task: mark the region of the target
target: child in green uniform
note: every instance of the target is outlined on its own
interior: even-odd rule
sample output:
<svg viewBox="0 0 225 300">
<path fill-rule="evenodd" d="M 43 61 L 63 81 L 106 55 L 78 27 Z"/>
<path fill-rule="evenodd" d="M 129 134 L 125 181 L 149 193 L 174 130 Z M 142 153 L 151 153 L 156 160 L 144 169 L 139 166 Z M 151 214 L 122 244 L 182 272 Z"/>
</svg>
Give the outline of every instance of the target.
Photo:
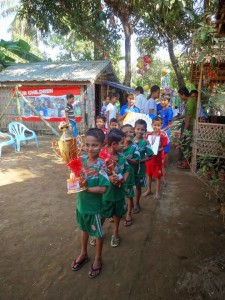
<svg viewBox="0 0 225 300">
<path fill-rule="evenodd" d="M 114 229 L 113 234 L 111 240 L 111 247 L 117 247 L 120 241 L 118 233 L 120 220 L 126 212 L 125 193 L 123 187 L 123 182 L 127 180 L 129 169 L 129 165 L 125 157 L 120 153 L 124 147 L 124 141 L 125 137 L 122 131 L 118 129 L 113 129 L 108 133 L 107 140 L 107 147 L 108 151 L 111 155 L 114 162 L 114 169 L 111 173 L 108 173 L 110 182 L 110 185 L 106 192 L 103 195 L 103 201 L 102 218 L 108 218 L 113 217 L 114 223 Z"/>
<path fill-rule="evenodd" d="M 129 175 L 124 185 L 125 189 L 125 194 L 128 201 L 128 207 L 126 217 L 124 224 L 124 226 L 129 226 L 133 224 L 133 220 L 131 215 L 134 204 L 133 203 L 133 199 L 135 196 L 135 166 L 137 166 L 138 162 L 140 159 L 140 154 L 137 148 L 137 145 L 132 142 L 132 140 L 134 136 L 134 129 L 130 124 L 126 124 L 121 127 L 121 131 L 125 134 L 126 138 L 125 139 L 125 146 L 123 150 L 123 153 L 127 160 L 130 166 Z"/>
<path fill-rule="evenodd" d="M 106 192 L 106 188 L 110 185 L 109 179 L 106 170 L 105 162 L 99 158 L 99 153 L 103 145 L 105 137 L 103 131 L 97 128 L 93 128 L 88 130 L 85 136 L 85 140 L 87 155 L 82 157 L 82 161 L 87 179 L 87 190 L 77 193 L 77 208 L 76 213 L 78 226 L 81 231 L 81 237 L 82 245 L 80 254 L 72 263 L 72 270 L 77 271 L 86 263 L 90 260 L 87 253 L 87 245 L 89 236 L 96 236 L 96 253 L 95 258 L 90 270 L 89 275 L 90 278 L 94 278 L 100 274 L 102 266 L 102 258 L 103 236 L 100 213 L 102 208 L 102 194 Z"/>
<path fill-rule="evenodd" d="M 140 212 L 140 204 L 141 188 L 146 186 L 145 162 L 146 161 L 150 159 L 154 153 L 153 152 L 148 141 L 144 139 L 144 136 L 147 130 L 147 124 L 144 120 L 140 119 L 135 122 L 135 126 L 134 128 L 135 134 L 134 143 L 137 144 L 138 150 L 140 153 L 140 158 L 139 165 L 136 167 L 135 174 L 136 196 L 135 203 L 133 210 L 133 213 L 137 213 Z"/>
</svg>

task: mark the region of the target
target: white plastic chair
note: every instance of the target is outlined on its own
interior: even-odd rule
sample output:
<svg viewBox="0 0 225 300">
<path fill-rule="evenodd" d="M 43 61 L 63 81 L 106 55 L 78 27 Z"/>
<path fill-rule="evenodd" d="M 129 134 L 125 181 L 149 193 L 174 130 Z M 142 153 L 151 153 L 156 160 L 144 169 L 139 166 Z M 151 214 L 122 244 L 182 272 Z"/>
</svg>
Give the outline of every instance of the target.
<svg viewBox="0 0 225 300">
<path fill-rule="evenodd" d="M 16 146 L 15 139 L 10 135 L 6 133 L 4 133 L 0 131 L 0 156 L 1 158 L 2 147 L 6 146 L 10 146 L 10 144 L 13 148 L 15 152 L 16 150 Z"/>
<path fill-rule="evenodd" d="M 20 145 L 21 141 L 25 141 L 26 145 L 28 145 L 28 141 L 34 139 L 36 143 L 36 144 L 38 148 L 38 141 L 36 135 L 36 133 L 32 130 L 28 129 L 25 125 L 19 122 L 12 122 L 8 125 L 9 129 L 9 132 L 15 136 L 17 147 L 17 151 L 20 151 Z"/>
</svg>

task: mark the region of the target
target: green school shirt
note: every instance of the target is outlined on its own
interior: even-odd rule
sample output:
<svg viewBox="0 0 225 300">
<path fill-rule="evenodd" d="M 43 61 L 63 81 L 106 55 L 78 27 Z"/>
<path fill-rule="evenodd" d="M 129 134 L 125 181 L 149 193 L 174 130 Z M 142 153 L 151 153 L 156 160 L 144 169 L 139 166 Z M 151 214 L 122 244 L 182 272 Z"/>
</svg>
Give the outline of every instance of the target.
<svg viewBox="0 0 225 300">
<path fill-rule="evenodd" d="M 131 143 L 128 148 L 127 148 L 123 150 L 123 154 L 126 158 L 127 159 L 134 159 L 136 161 L 140 160 L 140 154 L 138 150 L 137 145 L 133 143 Z M 128 177 L 125 183 L 126 186 L 134 185 L 135 183 L 135 165 L 129 164 L 130 168 Z"/>
<path fill-rule="evenodd" d="M 96 164 L 93 165 L 87 168 L 87 164 L 88 156 L 86 155 L 82 157 L 82 162 L 87 171 L 87 186 L 89 187 L 104 186 L 108 186 L 111 184 L 110 183 L 106 170 L 105 162 L 99 158 L 96 160 Z M 102 194 L 92 193 L 84 191 L 77 193 L 77 207 L 78 211 L 82 214 L 98 214 L 101 212 L 102 202 Z"/>
<path fill-rule="evenodd" d="M 110 181 L 110 185 L 107 189 L 106 193 L 104 193 L 102 197 L 103 201 L 105 200 L 114 202 L 119 201 L 124 198 L 125 198 L 125 193 L 122 184 L 119 188 L 119 186 L 113 185 Z M 127 172 L 129 172 L 130 167 L 124 155 L 119 153 L 118 154 L 118 160 L 115 166 L 115 168 L 114 170 L 117 175 L 119 174 L 123 175 Z"/>
<path fill-rule="evenodd" d="M 185 116 L 187 116 L 191 117 L 191 120 L 190 125 L 194 125 L 194 122 L 196 118 L 197 104 L 197 100 L 192 98 L 188 100 L 185 107 Z"/>
<path fill-rule="evenodd" d="M 140 154 L 140 160 L 144 159 L 147 156 L 151 157 L 154 154 L 148 141 L 144 139 L 143 139 L 139 141 L 140 142 L 134 141 L 137 145 L 137 148 Z M 139 165 L 135 167 L 135 176 L 142 177 L 144 177 L 146 175 L 145 172 L 145 162 L 140 162 L 140 164 Z"/>
</svg>

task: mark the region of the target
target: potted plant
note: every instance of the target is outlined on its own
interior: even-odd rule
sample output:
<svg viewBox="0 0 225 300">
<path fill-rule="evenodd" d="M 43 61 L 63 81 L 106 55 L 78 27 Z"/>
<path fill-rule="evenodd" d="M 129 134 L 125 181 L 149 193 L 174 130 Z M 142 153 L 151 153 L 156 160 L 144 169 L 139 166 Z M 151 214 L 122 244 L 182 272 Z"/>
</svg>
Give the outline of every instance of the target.
<svg viewBox="0 0 225 300">
<path fill-rule="evenodd" d="M 204 177 L 205 179 L 209 180 L 214 177 L 215 177 L 215 175 L 214 160 L 213 158 L 206 155 L 200 157 L 198 163 L 199 161 L 199 171 L 200 175 Z"/>
<path fill-rule="evenodd" d="M 225 167 L 220 167 L 220 169 L 218 171 L 218 179 L 222 180 L 220 181 L 225 181 Z"/>
</svg>

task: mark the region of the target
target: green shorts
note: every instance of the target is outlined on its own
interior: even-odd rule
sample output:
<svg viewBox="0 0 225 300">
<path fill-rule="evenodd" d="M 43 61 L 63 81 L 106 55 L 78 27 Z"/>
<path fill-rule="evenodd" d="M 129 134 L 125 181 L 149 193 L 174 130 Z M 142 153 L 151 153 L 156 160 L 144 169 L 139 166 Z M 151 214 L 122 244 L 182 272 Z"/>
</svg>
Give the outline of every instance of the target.
<svg viewBox="0 0 225 300">
<path fill-rule="evenodd" d="M 126 199 L 122 199 L 118 201 L 113 201 L 103 200 L 102 205 L 102 214 L 101 212 L 102 217 L 106 218 L 110 218 L 114 216 L 116 216 L 122 218 L 126 212 L 127 210 L 127 206 L 125 200 Z"/>
<path fill-rule="evenodd" d="M 100 214 L 92 214 L 94 215 L 86 214 L 81 214 L 77 209 L 76 212 L 76 216 L 79 229 L 86 232 L 91 236 L 97 237 L 98 238 L 102 238 L 103 236 L 103 229 L 101 223 L 101 218 Z"/>
<path fill-rule="evenodd" d="M 146 176 L 140 177 L 142 176 L 136 176 L 135 179 L 135 183 L 136 187 L 146 187 Z"/>
<path fill-rule="evenodd" d="M 134 198 L 136 194 L 135 191 L 135 186 L 133 185 L 124 185 L 125 196 L 128 198 Z"/>
</svg>

